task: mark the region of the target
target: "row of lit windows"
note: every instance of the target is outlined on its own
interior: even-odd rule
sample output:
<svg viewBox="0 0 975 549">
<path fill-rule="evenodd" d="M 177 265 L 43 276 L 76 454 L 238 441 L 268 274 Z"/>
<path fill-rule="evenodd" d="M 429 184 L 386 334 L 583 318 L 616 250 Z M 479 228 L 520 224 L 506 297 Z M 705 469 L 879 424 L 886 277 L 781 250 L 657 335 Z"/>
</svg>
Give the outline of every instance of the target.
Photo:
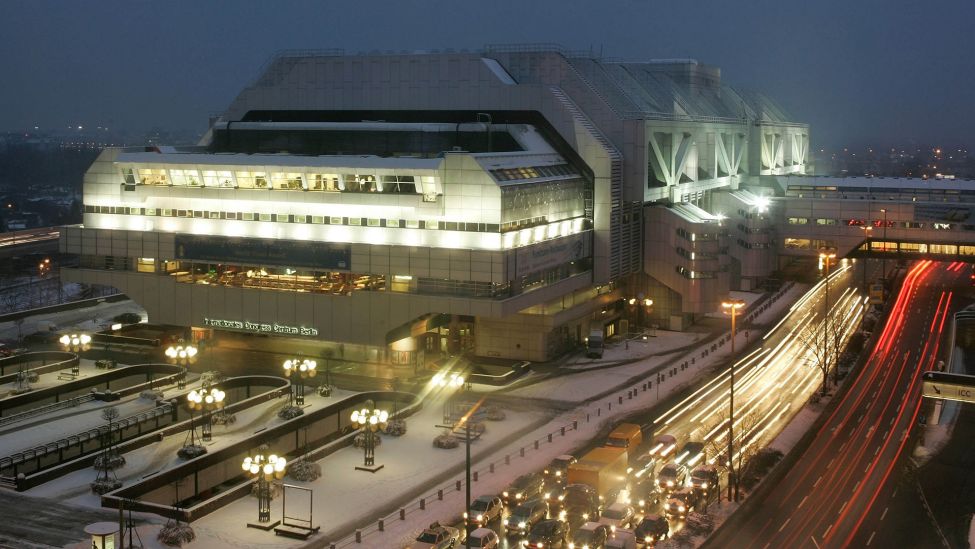
<svg viewBox="0 0 975 549">
<path fill-rule="evenodd" d="M 975 245 L 935 244 L 904 242 L 870 242 L 870 250 L 875 252 L 904 253 L 925 253 L 953 255 L 975 256 Z"/>
<path fill-rule="evenodd" d="M 175 209 L 84 205 L 84 213 L 173 217 L 289 223 L 299 223 L 329 225 L 339 225 L 398 228 L 440 230 L 474 232 L 500 233 L 500 224 L 445 221 L 370 218 L 302 215 L 278 213 L 230 212 Z"/>
<path fill-rule="evenodd" d="M 122 168 L 122 177 L 125 184 L 131 186 L 142 185 L 261 189 L 401 194 L 414 194 L 424 192 L 421 183 L 431 189 L 435 181 L 433 176 L 346 174 L 335 174 L 292 172 L 243 171 L 180 169 L 133 168 Z"/>
<path fill-rule="evenodd" d="M 969 224 L 958 224 L 943 222 L 932 222 L 928 223 L 912 221 L 897 222 L 890 220 L 874 220 L 870 222 L 860 219 L 851 219 L 843 220 L 819 218 L 813 220 L 805 217 L 788 217 L 787 222 L 791 225 L 806 225 L 812 222 L 816 225 L 821 226 L 839 226 L 862 227 L 869 226 L 878 228 L 922 229 L 926 228 L 936 230 L 954 230 L 956 229 L 970 231 L 975 230 L 975 225 Z"/>
<path fill-rule="evenodd" d="M 497 181 L 506 181 L 528 179 L 577 175 L 571 166 L 566 164 L 559 165 L 507 168 L 489 170 Z"/>
</svg>

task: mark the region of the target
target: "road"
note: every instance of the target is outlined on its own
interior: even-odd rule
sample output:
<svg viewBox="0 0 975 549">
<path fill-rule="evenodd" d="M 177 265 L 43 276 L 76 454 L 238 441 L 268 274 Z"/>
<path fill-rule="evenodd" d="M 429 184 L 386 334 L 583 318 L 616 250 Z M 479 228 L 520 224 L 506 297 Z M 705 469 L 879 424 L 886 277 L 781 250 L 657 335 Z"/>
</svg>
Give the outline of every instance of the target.
<svg viewBox="0 0 975 549">
<path fill-rule="evenodd" d="M 914 442 L 910 435 L 921 408 L 920 375 L 935 366 L 946 350 L 942 348 L 945 323 L 956 305 L 951 287 L 960 280 L 965 271 L 957 264 L 948 265 L 923 261 L 911 268 L 897 297 L 888 321 L 866 363 L 849 382 L 850 386 L 796 464 L 768 495 L 756 512 L 742 521 L 722 530 L 710 542 L 710 546 L 765 547 L 886 547 L 878 541 L 878 531 L 884 532 L 891 499 L 898 496 L 899 465 L 909 456 Z"/>
</svg>

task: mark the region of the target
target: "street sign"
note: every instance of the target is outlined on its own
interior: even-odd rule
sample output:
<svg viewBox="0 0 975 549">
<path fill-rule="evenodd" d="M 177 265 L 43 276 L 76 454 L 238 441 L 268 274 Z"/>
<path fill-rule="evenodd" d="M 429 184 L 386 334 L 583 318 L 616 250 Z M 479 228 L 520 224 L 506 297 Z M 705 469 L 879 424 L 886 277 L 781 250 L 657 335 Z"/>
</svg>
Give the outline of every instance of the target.
<svg viewBox="0 0 975 549">
<path fill-rule="evenodd" d="M 930 371 L 923 375 L 922 397 L 956 401 L 971 403 L 975 403 L 975 376 Z"/>
</svg>

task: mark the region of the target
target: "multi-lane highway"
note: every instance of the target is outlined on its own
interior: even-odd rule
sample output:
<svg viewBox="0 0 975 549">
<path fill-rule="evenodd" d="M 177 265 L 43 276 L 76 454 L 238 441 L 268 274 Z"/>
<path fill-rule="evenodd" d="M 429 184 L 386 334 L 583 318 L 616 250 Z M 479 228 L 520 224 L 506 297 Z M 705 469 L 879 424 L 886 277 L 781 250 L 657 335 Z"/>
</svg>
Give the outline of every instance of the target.
<svg viewBox="0 0 975 549">
<path fill-rule="evenodd" d="M 933 368 L 943 353 L 944 327 L 955 304 L 951 285 L 966 273 L 961 264 L 940 264 L 924 261 L 914 265 L 909 271 L 871 355 L 818 432 L 812 443 L 785 477 L 771 492 L 752 515 L 720 531 L 711 546 L 757 547 L 877 547 L 877 534 L 887 516 L 887 502 L 896 495 L 899 466 L 913 447 L 911 432 L 920 411 L 920 374 Z"/>
</svg>

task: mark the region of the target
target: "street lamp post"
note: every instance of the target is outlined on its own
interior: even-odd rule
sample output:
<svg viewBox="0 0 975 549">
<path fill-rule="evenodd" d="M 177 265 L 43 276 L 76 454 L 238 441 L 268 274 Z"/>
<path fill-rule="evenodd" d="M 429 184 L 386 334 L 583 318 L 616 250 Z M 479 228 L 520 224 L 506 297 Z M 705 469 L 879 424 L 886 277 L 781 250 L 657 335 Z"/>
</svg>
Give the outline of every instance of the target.
<svg viewBox="0 0 975 549">
<path fill-rule="evenodd" d="M 729 409 L 728 446 L 728 469 L 729 473 L 728 486 L 728 501 L 738 500 L 737 482 L 733 482 L 734 476 L 733 443 L 734 405 L 735 355 L 736 319 L 738 311 L 746 305 L 744 301 L 736 299 L 731 299 L 726 301 L 722 302 L 722 307 L 730 314 L 732 326 L 731 335 L 731 353 L 730 376 Z M 735 487 L 734 494 L 732 490 L 733 483 Z"/>
<path fill-rule="evenodd" d="M 283 368 L 288 375 L 291 382 L 291 390 L 290 395 L 292 404 L 299 406 L 304 405 L 304 379 L 316 376 L 317 363 L 314 360 L 296 358 L 287 360 L 283 364 Z"/>
<path fill-rule="evenodd" d="M 836 253 L 828 249 L 823 249 L 820 253 L 819 257 L 825 268 L 825 288 L 824 311 L 823 325 L 824 337 L 824 344 L 823 351 L 821 355 L 828 373 L 829 365 L 828 360 L 829 344 L 829 288 L 830 284 L 829 275 L 829 270 L 831 261 L 836 258 Z M 834 382 L 838 381 L 834 377 Z"/>
<path fill-rule="evenodd" d="M 169 362 L 182 366 L 183 368 L 177 380 L 177 385 L 178 389 L 183 389 L 185 385 L 187 366 L 195 362 L 199 350 L 194 345 L 183 345 L 181 339 L 178 345 L 170 346 L 165 350 L 165 354 Z"/>
<path fill-rule="evenodd" d="M 863 262 L 862 267 L 862 271 L 863 289 L 864 295 L 868 295 L 869 291 L 869 288 L 867 284 L 867 258 L 865 254 L 862 258 Z M 860 227 L 864 230 L 864 236 L 865 242 L 869 241 L 872 235 L 872 231 L 873 227 L 872 224 L 867 224 Z M 869 246 L 868 249 L 864 251 L 869 253 Z"/>
<path fill-rule="evenodd" d="M 192 414 L 193 410 L 201 410 L 202 416 L 201 439 L 205 442 L 212 440 L 212 414 L 213 410 L 222 408 L 224 404 L 225 392 L 215 387 L 209 387 L 205 386 L 200 389 L 190 391 L 187 396 L 188 405 L 191 412 L 191 425 L 192 423 Z"/>
<path fill-rule="evenodd" d="M 271 479 L 283 477 L 286 465 L 286 458 L 273 454 L 266 456 L 260 453 L 253 456 L 248 456 L 243 460 L 242 467 L 244 471 L 255 476 L 257 485 L 258 505 L 258 524 L 248 523 L 248 527 L 258 528 L 264 530 L 269 530 L 278 525 L 278 520 L 271 524 L 270 510 L 271 494 Z"/>
<path fill-rule="evenodd" d="M 364 452 L 364 467 L 356 467 L 357 470 L 363 470 L 371 472 L 375 472 L 382 468 L 382 465 L 375 466 L 375 446 L 376 432 L 385 427 L 389 416 L 388 412 L 384 410 L 363 408 L 362 410 L 353 411 L 351 418 L 352 423 L 360 428 L 364 436 L 363 444 Z"/>
<path fill-rule="evenodd" d="M 92 339 L 90 335 L 83 333 L 76 334 L 65 334 L 60 337 L 59 342 L 64 349 L 76 352 L 89 350 Z"/>
</svg>

